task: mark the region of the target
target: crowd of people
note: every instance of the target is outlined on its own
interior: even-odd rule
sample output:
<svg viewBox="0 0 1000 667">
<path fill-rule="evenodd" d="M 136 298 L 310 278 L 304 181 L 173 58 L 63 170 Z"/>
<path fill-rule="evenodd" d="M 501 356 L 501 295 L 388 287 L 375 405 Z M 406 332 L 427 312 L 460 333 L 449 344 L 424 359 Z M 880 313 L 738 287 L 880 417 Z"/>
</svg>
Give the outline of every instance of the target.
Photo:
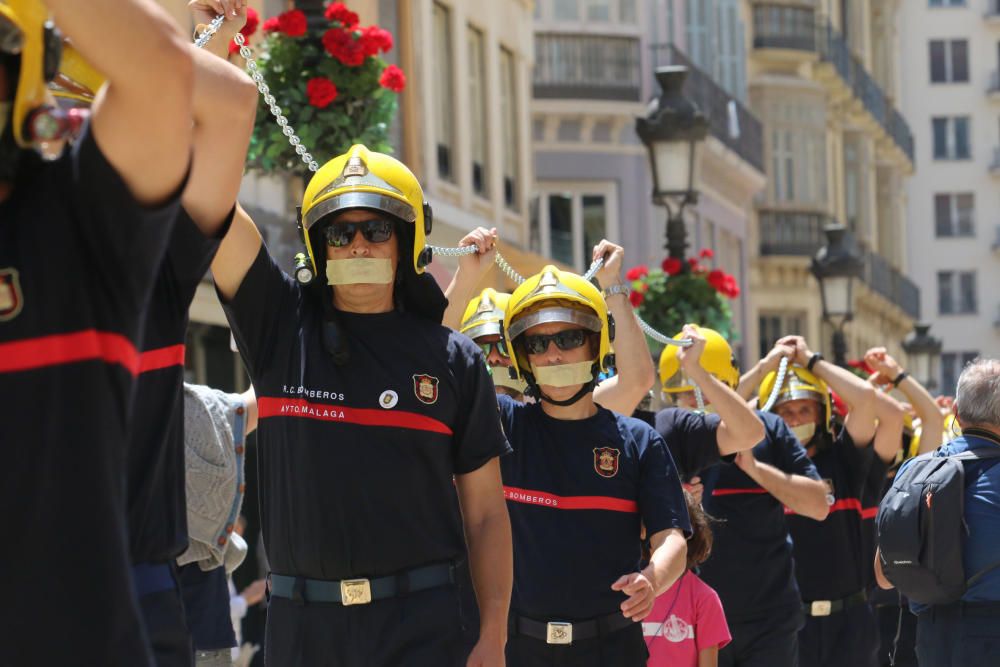
<svg viewBox="0 0 1000 667">
<path fill-rule="evenodd" d="M 0 665 L 248 665 L 255 648 L 240 649 L 239 620 L 249 606 L 268 600 L 264 663 L 281 667 L 593 666 L 872 667 L 884 665 L 991 665 L 1000 635 L 1000 361 L 981 358 L 963 370 L 954 401 L 935 399 L 883 348 L 868 349 L 856 372 L 830 362 L 802 336 L 787 335 L 743 373 L 727 339 L 691 322 L 661 351 L 658 373 L 622 278 L 623 248 L 605 239 L 591 251 L 602 263 L 592 280 L 550 264 L 506 294 L 488 287 L 498 241 L 497 230 L 473 229 L 446 291 L 426 271 L 434 215 L 414 174 L 397 159 L 357 145 L 320 167 L 306 187 L 298 214 L 307 271 L 284 272 L 237 198 L 257 102 L 253 81 L 227 61 L 227 45 L 246 20 L 246 0 L 192 0 L 197 19 L 227 18 L 206 49 L 196 49 L 151 0 L 0 0 L 0 419 L 2 435 L 8 605 L 0 617 Z M 194 291 L 208 267 L 253 388 L 240 395 L 184 383 L 184 339 Z M 259 512 L 268 575 L 237 593 L 230 577 L 249 549 L 241 536 L 241 511 Z M 259 506 L 244 509 L 246 437 L 255 431 Z"/>
</svg>

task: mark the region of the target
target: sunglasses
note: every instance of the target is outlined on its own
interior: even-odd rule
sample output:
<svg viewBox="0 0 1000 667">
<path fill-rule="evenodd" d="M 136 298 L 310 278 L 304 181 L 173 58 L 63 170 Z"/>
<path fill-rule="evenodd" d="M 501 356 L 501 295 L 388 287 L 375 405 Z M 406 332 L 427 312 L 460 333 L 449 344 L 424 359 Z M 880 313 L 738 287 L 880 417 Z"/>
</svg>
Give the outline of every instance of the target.
<svg viewBox="0 0 1000 667">
<path fill-rule="evenodd" d="M 524 340 L 527 351 L 531 354 L 543 354 L 548 348 L 550 343 L 554 342 L 559 349 L 563 351 L 569 351 L 583 346 L 587 342 L 589 332 L 583 329 L 572 329 L 549 335 L 525 335 Z"/>
<path fill-rule="evenodd" d="M 505 341 L 503 339 L 493 342 L 482 342 L 478 343 L 483 352 L 484 356 L 488 358 L 490 356 L 492 348 L 495 346 L 497 353 L 504 358 L 509 358 L 509 352 Z"/>
<path fill-rule="evenodd" d="M 375 219 L 362 222 L 338 223 L 328 225 L 324 231 L 327 246 L 339 248 L 349 245 L 355 237 L 356 233 L 360 231 L 367 242 L 378 244 L 386 242 L 392 238 L 393 232 L 393 222 L 386 220 Z"/>
</svg>

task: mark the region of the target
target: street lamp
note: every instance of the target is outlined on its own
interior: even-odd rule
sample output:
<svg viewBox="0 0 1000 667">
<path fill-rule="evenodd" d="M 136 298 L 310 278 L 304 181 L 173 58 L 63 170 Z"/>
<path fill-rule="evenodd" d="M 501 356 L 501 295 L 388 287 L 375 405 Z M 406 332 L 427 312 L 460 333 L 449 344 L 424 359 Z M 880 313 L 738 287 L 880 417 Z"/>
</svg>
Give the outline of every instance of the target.
<svg viewBox="0 0 1000 667">
<path fill-rule="evenodd" d="M 316 29 L 322 28 L 328 25 L 324 17 L 325 8 L 323 0 L 295 0 L 294 4 L 296 8 L 306 14 L 309 27 Z"/>
<path fill-rule="evenodd" d="M 854 243 L 854 239 L 843 225 L 830 225 L 823 228 L 828 243 L 818 250 L 812 261 L 811 270 L 820 286 L 823 312 L 823 320 L 834 328 L 833 343 L 834 363 L 842 367 L 847 367 L 847 347 L 844 335 L 844 325 L 853 319 L 853 285 L 855 280 L 862 277 L 864 265 L 863 260 Z"/>
<path fill-rule="evenodd" d="M 914 377 L 930 391 L 936 388 L 942 344 L 941 340 L 929 334 L 930 324 L 918 323 L 911 334 L 902 342 L 902 346 L 909 358 Z"/>
<path fill-rule="evenodd" d="M 656 69 L 655 76 L 662 90 L 658 99 L 651 103 L 648 115 L 636 119 L 636 132 L 647 149 L 654 181 L 653 202 L 667 208 L 668 215 L 666 248 L 670 256 L 684 261 L 687 244 L 683 213 L 686 206 L 697 202 L 698 194 L 697 172 L 701 145 L 708 133 L 709 121 L 693 101 L 683 95 L 682 90 L 689 69 L 683 66 L 664 66 Z M 683 263 L 682 270 L 689 268 Z"/>
</svg>

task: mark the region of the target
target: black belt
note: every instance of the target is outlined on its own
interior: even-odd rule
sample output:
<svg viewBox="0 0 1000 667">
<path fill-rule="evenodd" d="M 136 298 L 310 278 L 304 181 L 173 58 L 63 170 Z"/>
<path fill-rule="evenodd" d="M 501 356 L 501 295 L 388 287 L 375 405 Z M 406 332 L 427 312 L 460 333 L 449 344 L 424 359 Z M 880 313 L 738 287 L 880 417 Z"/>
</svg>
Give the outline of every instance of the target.
<svg viewBox="0 0 1000 667">
<path fill-rule="evenodd" d="M 567 645 L 573 642 L 601 637 L 634 625 L 634 621 L 626 617 L 620 611 L 608 615 L 584 621 L 568 622 L 559 621 L 543 622 L 515 614 L 510 615 L 509 631 L 512 636 L 521 635 L 543 641 L 549 644 L 558 644 Z"/>
<path fill-rule="evenodd" d="M 819 617 L 823 617 L 846 610 L 864 603 L 867 601 L 867 592 L 864 589 L 845 598 L 837 600 L 817 600 L 803 603 L 803 611 L 808 616 Z"/>
<path fill-rule="evenodd" d="M 337 602 L 347 606 L 370 603 L 375 600 L 385 599 L 448 585 L 455 582 L 454 566 L 450 564 L 436 564 L 372 579 L 355 579 L 338 581 L 320 580 L 276 574 L 270 574 L 270 595 L 290 599 L 300 603 L 313 602 Z"/>
</svg>

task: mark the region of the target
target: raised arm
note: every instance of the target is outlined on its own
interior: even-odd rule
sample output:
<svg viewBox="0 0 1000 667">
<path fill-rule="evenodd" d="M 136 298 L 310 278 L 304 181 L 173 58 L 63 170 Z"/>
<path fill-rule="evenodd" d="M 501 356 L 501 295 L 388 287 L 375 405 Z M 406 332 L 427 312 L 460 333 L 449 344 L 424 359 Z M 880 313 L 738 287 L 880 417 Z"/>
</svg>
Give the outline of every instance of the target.
<svg viewBox="0 0 1000 667">
<path fill-rule="evenodd" d="M 229 300 L 234 297 L 253 263 L 261 247 L 262 241 L 259 230 L 244 209 L 237 203 L 234 218 L 228 231 L 222 241 L 211 265 L 214 280 L 217 289 L 224 299 Z"/>
<path fill-rule="evenodd" d="M 195 0 L 189 5 L 197 21 L 207 22 L 218 13 L 225 12 L 227 19 L 207 46 L 211 51 L 189 46 L 195 65 L 194 92 L 194 149 L 191 176 L 182 198 L 182 205 L 205 235 L 214 235 L 234 205 L 243 175 L 246 154 L 252 132 L 257 104 L 256 86 L 247 75 L 225 59 L 228 52 L 226 46 L 246 22 L 246 7 L 236 7 L 236 0 L 219 1 Z"/>
<path fill-rule="evenodd" d="M 940 434 L 944 428 L 944 417 L 935 400 L 923 385 L 908 374 L 897 385 L 898 389 L 905 395 L 921 421 L 922 435 L 920 441 L 919 453 L 925 453 L 936 449 L 940 444 Z M 882 348 L 872 348 L 865 354 L 865 361 L 881 376 L 876 380 L 891 383 L 900 377 L 903 371 L 899 363 Z"/>
<path fill-rule="evenodd" d="M 762 381 L 767 374 L 778 369 L 781 358 L 785 357 L 792 361 L 795 357 L 795 347 L 778 343 L 771 350 L 764 358 L 759 361 L 741 377 L 736 391 L 744 400 L 749 401 L 753 396 Z M 760 397 L 758 403 L 762 406 L 768 397 Z"/>
<path fill-rule="evenodd" d="M 623 248 L 605 239 L 593 248 L 593 260 L 604 257 L 604 265 L 596 275 L 599 284 L 604 291 L 607 307 L 616 324 L 616 330 L 614 346 L 617 374 L 600 383 L 595 390 L 593 400 L 607 409 L 630 416 L 656 380 L 652 358 L 630 302 L 628 293 L 623 291 L 608 295 L 608 290 L 625 284 L 621 274 L 624 252 Z"/>
<path fill-rule="evenodd" d="M 872 442 L 876 432 L 876 391 L 869 383 L 846 370 L 824 360 L 818 360 L 813 367 L 813 373 L 828 384 L 831 389 L 836 392 L 848 406 L 849 410 L 844 426 L 854 442 L 859 447 L 863 447 Z M 796 350 L 796 362 L 803 367 L 807 367 L 814 354 L 802 336 L 788 336 L 780 340 L 779 344 L 794 345 Z"/>
<path fill-rule="evenodd" d="M 717 443 L 720 455 L 724 456 L 752 448 L 765 437 L 766 432 L 762 423 L 756 414 L 738 394 L 709 373 L 701 366 L 700 359 L 706 343 L 705 339 L 694 325 L 688 324 L 683 329 L 684 336 L 695 341 L 691 347 L 681 349 L 678 355 L 680 365 L 685 374 L 701 391 L 705 400 L 712 405 L 721 419 L 717 432 Z"/>
<path fill-rule="evenodd" d="M 458 261 L 458 267 L 449 285 L 445 291 L 445 295 L 448 300 L 448 306 L 443 317 L 442 324 L 456 331 L 460 329 L 462 316 L 468 303 L 475 295 L 477 287 L 494 264 L 496 253 L 497 230 L 480 227 L 467 234 L 459 243 L 459 247 L 476 246 L 477 253 L 461 256 Z"/>
<path fill-rule="evenodd" d="M 736 462 L 737 466 L 760 486 L 787 507 L 798 514 L 820 521 L 826 518 L 829 512 L 829 506 L 826 499 L 827 490 L 824 483 L 801 475 L 786 473 L 771 465 L 756 460 L 751 450 L 737 453 Z"/>
<path fill-rule="evenodd" d="M 178 190 L 188 170 L 191 157 L 193 64 L 186 36 L 181 34 L 169 16 L 152 0 L 45 0 L 57 24 L 89 63 L 106 76 L 108 82 L 94 101 L 91 122 L 95 140 L 109 162 L 121 176 L 138 202 L 145 205 L 158 205 Z"/>
</svg>

